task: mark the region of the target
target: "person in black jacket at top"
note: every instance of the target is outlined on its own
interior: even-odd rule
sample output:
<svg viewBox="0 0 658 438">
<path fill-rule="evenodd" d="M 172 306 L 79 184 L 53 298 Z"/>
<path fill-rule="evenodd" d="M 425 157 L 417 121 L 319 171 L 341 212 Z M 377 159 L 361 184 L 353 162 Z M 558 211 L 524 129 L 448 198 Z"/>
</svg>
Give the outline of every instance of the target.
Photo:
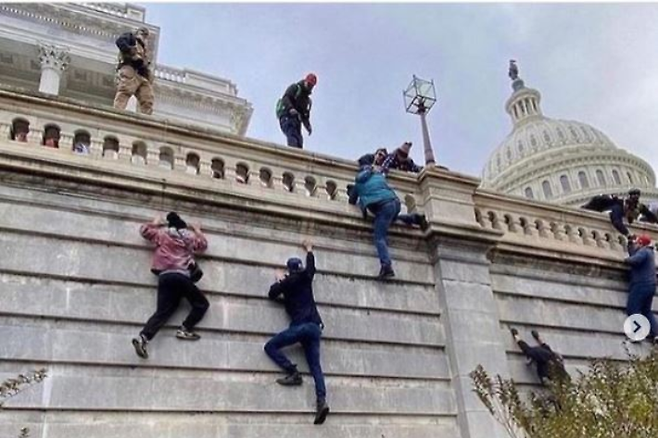
<svg viewBox="0 0 658 438">
<path fill-rule="evenodd" d="M 291 320 L 290 327 L 276 335 L 265 344 L 264 349 L 268 356 L 281 368 L 288 374 L 284 377 L 277 379 L 277 383 L 286 386 L 297 386 L 302 384 L 302 377 L 297 368 L 280 350 L 285 347 L 298 343 L 302 345 L 310 371 L 315 381 L 315 390 L 317 399 L 316 414 L 314 424 L 323 424 L 329 412 L 329 407 L 326 401 L 326 390 L 323 373 L 320 362 L 320 343 L 322 331 L 324 325 L 317 309 L 313 294 L 312 283 L 316 269 L 311 241 L 305 240 L 302 244 L 307 253 L 306 258 L 306 269 L 299 258 L 290 258 L 286 263 L 288 271 L 287 275 L 282 271 L 277 272 L 277 280 L 270 288 L 268 295 L 269 299 L 282 303 Z"/>
<path fill-rule="evenodd" d="M 586 204 L 580 208 L 601 212 L 610 211 L 610 219 L 613 226 L 622 234 L 627 237 L 632 237 L 627 227 L 624 223 L 625 218 L 630 225 L 636 220 L 651 223 L 658 223 L 658 217 L 645 205 L 639 202 L 641 191 L 636 188 L 629 190 L 627 198 L 623 199 L 613 195 L 598 195 L 594 197 Z"/>
<path fill-rule="evenodd" d="M 310 136 L 312 132 L 312 127 L 310 121 L 311 101 L 310 96 L 314 87 L 317 83 L 317 76 L 310 72 L 304 79 L 289 86 L 286 90 L 282 98 L 278 100 L 276 108 L 276 115 L 279 120 L 281 130 L 286 136 L 288 146 L 303 149 L 303 139 L 301 131 L 302 124 Z"/>
</svg>

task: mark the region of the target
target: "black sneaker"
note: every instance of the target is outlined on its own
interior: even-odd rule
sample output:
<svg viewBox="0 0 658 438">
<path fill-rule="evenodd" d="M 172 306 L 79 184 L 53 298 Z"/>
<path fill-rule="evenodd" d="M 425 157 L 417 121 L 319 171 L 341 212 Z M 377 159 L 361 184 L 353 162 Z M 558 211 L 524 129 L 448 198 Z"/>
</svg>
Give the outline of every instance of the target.
<svg viewBox="0 0 658 438">
<path fill-rule="evenodd" d="M 429 224 L 427 220 L 426 215 L 422 214 L 418 214 L 417 218 L 417 222 L 420 227 L 422 231 L 426 231 L 429 227 Z"/>
<path fill-rule="evenodd" d="M 324 399 L 317 400 L 316 414 L 314 422 L 315 425 L 320 425 L 324 423 L 329 412 L 330 412 L 330 408 Z"/>
<path fill-rule="evenodd" d="M 200 335 L 191 331 L 187 330 L 185 327 L 181 326 L 177 331 L 176 336 L 178 339 L 195 341 L 200 339 Z"/>
<path fill-rule="evenodd" d="M 540 337 L 538 331 L 536 330 L 532 330 L 531 333 L 532 336 L 536 341 L 541 343 Z"/>
<path fill-rule="evenodd" d="M 392 278 L 396 276 L 391 266 L 387 266 L 383 265 L 382 266 L 379 273 L 377 277 L 378 280 L 387 280 Z"/>
<path fill-rule="evenodd" d="M 277 379 L 276 382 L 281 385 L 286 386 L 297 386 L 302 385 L 303 379 L 302 381 L 302 377 L 298 371 L 296 371 L 282 378 Z"/>
<path fill-rule="evenodd" d="M 148 359 L 148 353 L 146 348 L 148 341 L 144 336 L 140 334 L 138 338 L 132 338 L 132 344 L 135 349 L 136 354 L 140 357 L 144 359 Z"/>
</svg>

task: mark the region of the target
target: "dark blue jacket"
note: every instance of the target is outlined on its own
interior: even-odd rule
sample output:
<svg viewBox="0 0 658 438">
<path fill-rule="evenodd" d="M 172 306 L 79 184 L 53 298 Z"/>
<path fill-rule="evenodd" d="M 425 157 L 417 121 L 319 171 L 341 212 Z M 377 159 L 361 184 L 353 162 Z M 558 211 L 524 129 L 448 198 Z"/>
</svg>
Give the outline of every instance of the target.
<svg viewBox="0 0 658 438">
<path fill-rule="evenodd" d="M 398 199 L 397 195 L 389 186 L 383 173 L 373 171 L 372 166 L 363 166 L 355 178 L 355 185 L 351 195 L 353 199 L 358 198 L 359 205 L 364 213 L 368 206 L 387 201 Z"/>
<path fill-rule="evenodd" d="M 318 312 L 314 298 L 312 287 L 313 278 L 316 271 L 314 256 L 312 252 L 308 252 L 306 258 L 306 268 L 299 272 L 295 272 L 291 273 L 282 280 L 273 284 L 270 288 L 268 295 L 271 300 L 283 302 L 286 310 L 291 319 L 291 326 L 312 322 L 317 324 L 323 326 L 322 320 Z"/>
<path fill-rule="evenodd" d="M 656 285 L 656 269 L 654 252 L 654 248 L 649 246 L 637 248 L 634 243 L 631 243 L 628 250 L 630 257 L 625 259 L 625 263 L 629 264 L 631 268 L 630 279 L 630 285 Z"/>
</svg>

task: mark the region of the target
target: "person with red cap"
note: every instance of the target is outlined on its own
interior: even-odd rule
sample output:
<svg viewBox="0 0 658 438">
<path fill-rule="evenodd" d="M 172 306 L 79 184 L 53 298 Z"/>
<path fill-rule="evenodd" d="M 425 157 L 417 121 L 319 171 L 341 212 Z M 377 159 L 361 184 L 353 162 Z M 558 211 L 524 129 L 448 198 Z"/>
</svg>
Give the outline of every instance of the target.
<svg viewBox="0 0 658 438">
<path fill-rule="evenodd" d="M 656 289 L 656 270 L 654 250 L 651 239 L 648 235 L 640 235 L 635 240 L 631 239 L 628 247 L 629 257 L 623 261 L 630 266 L 630 278 L 629 295 L 627 303 L 627 315 L 641 314 L 647 318 L 650 323 L 650 329 L 649 338 L 654 344 L 658 344 L 658 325 L 655 317 L 652 311 L 652 303 Z"/>
<path fill-rule="evenodd" d="M 390 169 L 395 169 L 407 172 L 414 172 L 416 173 L 421 171 L 422 167 L 415 164 L 409 156 L 410 150 L 412 146 L 412 142 L 404 142 L 399 148 L 395 149 L 392 153 L 387 156 L 382 165 L 382 172 L 387 173 Z"/>
<path fill-rule="evenodd" d="M 308 73 L 304 79 L 289 86 L 286 90 L 282 98 L 278 100 L 276 108 L 276 115 L 279 120 L 281 130 L 286 136 L 288 146 L 303 149 L 303 139 L 301 130 L 301 126 L 304 126 L 310 136 L 312 132 L 312 127 L 310 121 L 310 114 L 312 103 L 310 96 L 314 87 L 317 83 L 317 76 L 312 73 Z"/>
</svg>

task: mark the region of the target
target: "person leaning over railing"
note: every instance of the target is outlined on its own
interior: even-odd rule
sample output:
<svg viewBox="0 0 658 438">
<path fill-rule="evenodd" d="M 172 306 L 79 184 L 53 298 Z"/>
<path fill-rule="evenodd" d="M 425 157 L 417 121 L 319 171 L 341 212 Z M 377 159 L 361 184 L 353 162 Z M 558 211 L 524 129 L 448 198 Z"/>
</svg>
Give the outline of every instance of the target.
<svg viewBox="0 0 658 438">
<path fill-rule="evenodd" d="M 639 189 L 636 188 L 629 190 L 627 198 L 623 199 L 613 195 L 599 195 L 595 196 L 586 204 L 580 208 L 601 212 L 610 211 L 610 219 L 613 226 L 622 234 L 627 237 L 631 237 L 630 232 L 624 222 L 624 218 L 630 224 L 639 219 L 640 221 L 650 223 L 658 223 L 658 217 L 645 205 L 639 201 L 641 194 Z"/>
</svg>

